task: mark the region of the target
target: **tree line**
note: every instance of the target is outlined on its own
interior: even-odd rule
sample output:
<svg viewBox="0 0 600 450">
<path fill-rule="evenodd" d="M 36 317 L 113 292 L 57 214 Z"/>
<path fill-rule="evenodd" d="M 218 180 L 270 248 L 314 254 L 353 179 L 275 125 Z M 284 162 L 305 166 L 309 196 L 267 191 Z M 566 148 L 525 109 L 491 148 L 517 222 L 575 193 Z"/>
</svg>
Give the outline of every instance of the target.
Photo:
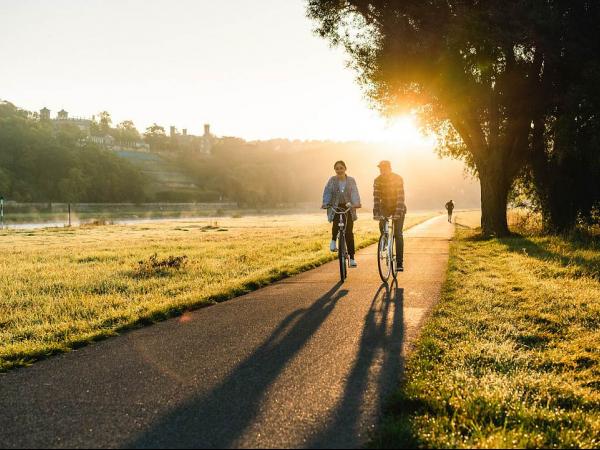
<svg viewBox="0 0 600 450">
<path fill-rule="evenodd" d="M 183 145 L 171 151 L 162 151 L 150 170 L 145 166 L 96 145 L 87 138 L 87 134 L 68 122 L 60 124 L 42 121 L 38 117 L 7 102 L 0 102 L 0 194 L 7 199 L 23 202 L 187 202 L 235 202 L 241 208 L 266 208 L 308 202 L 318 204 L 326 180 L 333 175 L 333 163 L 340 158 L 346 161 L 350 174 L 357 179 L 365 205 L 370 203 L 372 181 L 377 172 L 375 163 L 391 151 L 378 145 L 357 142 L 299 141 L 280 139 L 251 142 L 232 137 L 215 138 L 211 155 L 200 154 L 195 148 Z M 460 185 L 460 173 L 440 166 L 433 170 L 416 155 L 402 159 L 399 152 L 396 169 L 404 176 L 407 183 L 409 208 L 414 209 L 439 207 L 448 199 L 448 175 Z M 103 111 L 91 125 L 90 134 L 94 136 L 112 135 L 117 144 L 125 145 L 142 138 L 132 121 L 125 121 L 114 127 L 109 113 Z M 169 174 L 183 173 L 195 187 L 171 187 L 161 182 L 153 173 L 162 168 Z"/>
<path fill-rule="evenodd" d="M 143 142 L 149 145 L 151 152 L 161 152 L 174 153 L 185 151 L 197 150 L 201 137 L 189 135 L 185 139 L 181 139 L 180 136 L 168 136 L 164 127 L 156 123 L 154 123 L 147 127 L 143 133 L 140 133 L 132 120 L 125 120 L 112 127 L 112 119 L 111 114 L 107 111 L 103 111 L 98 114 L 98 119 L 91 122 L 90 129 L 91 136 L 110 136 L 114 139 L 116 143 L 122 146 L 135 146 L 136 143 Z"/>
<path fill-rule="evenodd" d="M 360 157 L 362 147 L 358 145 L 318 142 L 305 142 L 298 144 L 285 140 L 280 140 L 249 142 L 239 138 L 228 137 L 217 140 L 210 157 L 198 158 L 194 152 L 181 152 L 178 159 L 180 165 L 204 192 L 213 192 L 216 199 L 226 199 L 237 203 L 239 207 L 272 207 L 303 202 L 318 202 L 325 182 L 331 175 L 335 154 L 342 154 L 348 157 Z"/>
<path fill-rule="evenodd" d="M 177 157 L 179 164 L 207 196 L 214 200 L 224 199 L 238 203 L 238 207 L 274 207 L 299 203 L 311 203 L 318 208 L 326 181 L 335 174 L 333 168 L 334 162 L 341 159 L 347 164 L 348 174 L 356 179 L 363 204 L 362 214 L 369 214 L 373 196 L 373 180 L 379 173 L 376 165 L 379 160 L 392 157 L 394 170 L 401 174 L 405 180 L 407 204 L 410 210 L 441 208 L 449 198 L 453 198 L 464 208 L 476 207 L 477 187 L 465 180 L 460 167 L 447 161 L 441 161 L 432 155 L 428 157 L 417 150 L 373 143 L 318 141 L 290 141 L 283 138 L 265 141 L 246 141 L 242 139 L 229 137 L 216 140 L 210 157 L 199 157 L 192 152 L 182 152 Z"/>
<path fill-rule="evenodd" d="M 165 134 L 163 128 L 155 124 L 147 128 L 144 138 L 154 151 L 160 151 L 163 162 L 189 176 L 196 185 L 196 189 L 176 189 L 154 192 L 151 185 L 155 180 L 142 174 L 138 168 L 122 157 L 91 142 L 77 126 L 67 123 L 56 126 L 8 102 L 0 102 L 0 195 L 8 199 L 23 202 L 105 202 L 184 201 L 232 201 L 243 207 L 273 207 L 318 199 L 325 179 L 331 174 L 333 152 L 360 157 L 362 146 L 316 142 L 295 143 L 287 140 L 252 142 L 230 137 L 217 140 L 211 156 L 199 155 L 195 148 L 176 147 Z M 91 123 L 90 132 L 92 136 L 111 136 L 121 145 L 141 140 L 142 136 L 131 121 L 124 121 L 113 128 L 110 114 L 104 111 Z M 320 161 L 319 168 L 314 167 L 315 161 Z"/>
<path fill-rule="evenodd" d="M 439 135 L 439 152 L 465 161 L 481 181 L 482 234 L 501 236 L 509 234 L 506 215 L 508 199 L 517 191 L 528 196 L 530 204 L 539 208 L 547 231 L 563 231 L 572 227 L 578 219 L 592 220 L 600 199 L 600 26 L 600 3 L 586 0 L 516 0 L 504 2 L 491 1 L 433 0 L 422 2 L 375 0 L 309 0 L 306 13 L 316 22 L 316 32 L 333 43 L 345 48 L 367 94 L 384 115 L 412 111 L 419 115 L 423 126 Z"/>
<path fill-rule="evenodd" d="M 0 195 L 8 199 L 24 202 L 141 202 L 147 199 L 145 190 L 148 180 L 134 167 L 123 159 L 87 141 L 77 126 L 67 124 L 56 129 L 49 123 L 33 119 L 29 113 L 8 102 L 0 102 Z"/>
</svg>

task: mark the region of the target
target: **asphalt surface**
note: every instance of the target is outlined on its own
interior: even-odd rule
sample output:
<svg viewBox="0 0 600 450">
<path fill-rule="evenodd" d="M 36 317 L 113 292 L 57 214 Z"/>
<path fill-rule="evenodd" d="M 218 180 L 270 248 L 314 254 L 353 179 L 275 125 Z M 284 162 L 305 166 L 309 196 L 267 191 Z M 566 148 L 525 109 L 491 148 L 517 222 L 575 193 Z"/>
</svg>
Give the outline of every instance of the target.
<svg viewBox="0 0 600 450">
<path fill-rule="evenodd" d="M 229 447 L 307 447 L 350 448 L 362 446 L 379 420 L 382 402 L 397 384 L 405 356 L 431 306 L 438 300 L 447 265 L 449 242 L 455 229 L 442 215 L 405 232 L 405 270 L 390 287 L 381 283 L 377 271 L 375 245 L 357 253 L 358 269 L 351 269 L 346 283 L 338 284 L 338 267 L 336 261 L 233 300 L 116 337 L 0 376 L 0 447 L 19 448 L 56 447 L 218 448 Z"/>
</svg>

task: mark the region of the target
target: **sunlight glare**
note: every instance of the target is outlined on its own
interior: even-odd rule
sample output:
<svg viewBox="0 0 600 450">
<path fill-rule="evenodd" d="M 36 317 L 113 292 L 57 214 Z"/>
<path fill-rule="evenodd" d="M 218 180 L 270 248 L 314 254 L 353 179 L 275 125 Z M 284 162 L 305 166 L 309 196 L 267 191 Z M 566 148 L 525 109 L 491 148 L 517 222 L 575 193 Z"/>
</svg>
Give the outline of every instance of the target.
<svg viewBox="0 0 600 450">
<path fill-rule="evenodd" d="M 369 140 L 387 145 L 411 148 L 422 147 L 433 148 L 435 144 L 435 138 L 432 136 L 425 136 L 419 130 L 415 115 L 408 114 L 385 120 L 381 118 L 381 125 L 378 130 L 373 130 L 372 136 L 369 136 Z"/>
</svg>

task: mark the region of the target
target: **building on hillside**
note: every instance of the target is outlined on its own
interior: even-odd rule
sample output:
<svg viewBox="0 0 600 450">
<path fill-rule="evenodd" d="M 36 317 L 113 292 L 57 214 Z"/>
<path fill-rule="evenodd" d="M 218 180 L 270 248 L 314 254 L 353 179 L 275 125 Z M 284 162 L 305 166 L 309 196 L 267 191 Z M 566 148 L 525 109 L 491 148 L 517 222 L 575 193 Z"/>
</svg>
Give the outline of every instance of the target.
<svg viewBox="0 0 600 450">
<path fill-rule="evenodd" d="M 212 153 L 212 150 L 214 139 L 213 135 L 210 132 L 210 124 L 204 124 L 204 135 L 202 136 L 201 147 L 201 153 L 208 155 Z"/>
<path fill-rule="evenodd" d="M 182 133 L 178 133 L 175 126 L 170 126 L 169 137 L 172 147 L 178 149 L 188 149 L 204 155 L 210 155 L 212 152 L 213 145 L 215 141 L 215 137 L 210 132 L 210 124 L 204 124 L 204 134 L 201 136 L 197 136 L 188 134 L 187 129 L 182 129 Z"/>
<path fill-rule="evenodd" d="M 57 113 L 55 118 L 51 118 L 51 111 L 45 107 L 39 111 L 39 119 L 43 121 L 50 121 L 56 130 L 61 126 L 66 125 L 75 125 L 83 132 L 85 136 L 82 142 L 90 142 L 110 150 L 119 151 L 127 151 L 150 152 L 150 146 L 145 142 L 141 140 L 123 143 L 124 142 L 117 142 L 115 138 L 109 134 L 101 135 L 92 135 L 92 126 L 95 122 L 95 118 L 69 117 L 69 113 L 63 109 Z"/>
<path fill-rule="evenodd" d="M 46 121 L 50 120 L 50 110 L 47 108 L 45 107 L 40 110 L 40 114 L 39 116 L 41 121 Z"/>
<path fill-rule="evenodd" d="M 77 126 L 85 135 L 83 142 L 87 141 L 111 150 L 122 151 L 150 152 L 150 145 L 141 139 L 137 141 L 127 142 L 119 142 L 112 136 L 108 134 L 101 135 L 97 135 L 98 127 L 92 127 L 96 122 L 94 118 L 69 117 L 69 113 L 63 109 L 57 113 L 55 118 L 51 118 L 51 111 L 45 107 L 39 111 L 39 120 L 51 122 L 55 129 L 67 124 Z M 170 126 L 169 135 L 171 142 L 171 146 L 173 150 L 189 150 L 204 155 L 210 155 L 217 139 L 210 133 L 210 124 L 204 124 L 204 135 L 198 136 L 188 134 L 187 129 L 182 129 L 182 134 L 178 133 L 175 126 Z"/>
<path fill-rule="evenodd" d="M 120 144 L 115 144 L 109 147 L 111 150 L 121 152 L 137 152 L 150 153 L 150 145 L 142 142 L 135 142 L 137 143 L 124 145 Z"/>
<path fill-rule="evenodd" d="M 109 135 L 98 136 L 94 135 L 90 135 L 89 137 L 88 135 L 87 141 L 101 146 L 110 148 L 114 146 L 115 144 L 115 138 Z"/>
<path fill-rule="evenodd" d="M 93 119 L 78 117 L 69 117 L 68 112 L 63 109 L 57 113 L 57 117 L 52 122 L 58 126 L 63 125 L 74 125 L 78 127 L 84 133 L 89 136 L 90 134 Z"/>
<path fill-rule="evenodd" d="M 52 121 L 53 126 L 57 127 L 63 125 L 74 125 L 78 127 L 84 133 L 89 136 L 91 127 L 93 120 L 88 118 L 84 118 L 78 117 L 69 118 L 68 112 L 63 109 L 57 113 L 56 118 L 52 119 L 51 116 L 51 111 L 45 107 L 40 110 L 40 120 L 47 121 Z"/>
</svg>

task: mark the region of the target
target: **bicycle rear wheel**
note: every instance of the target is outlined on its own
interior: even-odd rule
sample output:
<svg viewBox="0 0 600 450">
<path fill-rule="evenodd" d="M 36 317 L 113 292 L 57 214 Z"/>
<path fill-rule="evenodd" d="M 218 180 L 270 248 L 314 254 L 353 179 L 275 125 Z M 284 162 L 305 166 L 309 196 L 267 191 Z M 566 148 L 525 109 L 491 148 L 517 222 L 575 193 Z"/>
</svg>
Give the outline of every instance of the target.
<svg viewBox="0 0 600 450">
<path fill-rule="evenodd" d="M 339 266 L 340 272 L 340 276 L 341 282 L 344 282 L 347 276 L 347 269 L 346 260 L 347 262 L 346 253 L 346 243 L 344 237 L 340 236 L 339 240 L 338 251 Z"/>
<path fill-rule="evenodd" d="M 391 262 L 390 267 L 391 265 L 391 270 L 393 277 L 394 280 L 396 280 L 398 274 L 397 259 L 394 233 L 392 233 L 391 238 L 389 252 Z"/>
<path fill-rule="evenodd" d="M 387 234 L 382 234 L 379 239 L 377 261 L 378 259 L 378 268 L 380 276 L 383 282 L 387 282 L 389 278 L 391 265 L 390 266 L 389 253 L 387 246 Z"/>
</svg>

